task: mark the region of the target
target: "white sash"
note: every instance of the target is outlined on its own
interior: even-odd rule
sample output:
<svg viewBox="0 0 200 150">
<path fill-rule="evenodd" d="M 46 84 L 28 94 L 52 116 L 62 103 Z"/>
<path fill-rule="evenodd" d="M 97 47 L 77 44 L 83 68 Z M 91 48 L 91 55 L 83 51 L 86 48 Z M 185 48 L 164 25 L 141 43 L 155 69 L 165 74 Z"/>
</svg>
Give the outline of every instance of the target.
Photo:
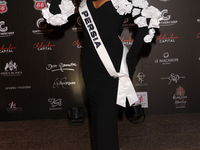
<svg viewBox="0 0 200 150">
<path fill-rule="evenodd" d="M 85 26 L 86 27 L 91 39 L 94 46 L 100 58 L 106 69 L 110 75 L 111 76 L 115 78 L 119 78 L 118 90 L 117 97 L 117 104 L 123 107 L 126 107 L 126 98 L 127 96 L 130 105 L 131 105 L 137 101 L 138 101 L 138 98 L 132 83 L 129 77 L 128 68 L 126 62 L 126 56 L 128 52 L 128 51 L 127 47 L 123 44 L 123 53 L 122 60 L 119 73 L 117 73 L 110 58 L 104 45 L 101 39 L 93 19 L 87 6 L 86 1 L 87 0 L 83 0 L 80 5 L 79 9 L 80 15 L 81 16 Z"/>
</svg>

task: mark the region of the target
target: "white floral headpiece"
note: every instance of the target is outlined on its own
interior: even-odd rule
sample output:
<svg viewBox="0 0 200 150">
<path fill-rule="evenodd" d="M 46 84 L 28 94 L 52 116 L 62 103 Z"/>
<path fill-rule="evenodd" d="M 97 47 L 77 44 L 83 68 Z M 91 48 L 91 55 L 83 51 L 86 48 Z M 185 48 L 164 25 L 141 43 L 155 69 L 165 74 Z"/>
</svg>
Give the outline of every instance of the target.
<svg viewBox="0 0 200 150">
<path fill-rule="evenodd" d="M 50 13 L 49 9 L 50 5 L 51 4 L 47 3 L 47 8 L 42 9 L 42 14 L 45 19 L 46 19 L 47 23 L 48 23 L 54 26 L 60 26 L 68 22 L 68 17 L 72 15 L 73 13 L 74 15 L 75 7 L 72 2 L 71 0 L 62 0 L 60 5 L 59 6 L 59 7 L 61 11 L 61 13 L 59 14 L 54 15 Z"/>
</svg>

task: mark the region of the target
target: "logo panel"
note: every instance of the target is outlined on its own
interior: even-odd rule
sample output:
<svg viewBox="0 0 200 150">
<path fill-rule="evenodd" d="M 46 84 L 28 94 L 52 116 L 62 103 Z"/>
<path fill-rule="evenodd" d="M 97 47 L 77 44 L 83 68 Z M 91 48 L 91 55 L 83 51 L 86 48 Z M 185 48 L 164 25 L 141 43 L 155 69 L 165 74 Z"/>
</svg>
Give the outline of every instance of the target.
<svg viewBox="0 0 200 150">
<path fill-rule="evenodd" d="M 7 2 L 5 1 L 0 1 L 0 14 L 6 13 L 8 11 Z"/>
<path fill-rule="evenodd" d="M 36 10 L 40 10 L 46 7 L 46 0 L 34 0 L 35 4 L 34 2 L 34 7 Z"/>
</svg>

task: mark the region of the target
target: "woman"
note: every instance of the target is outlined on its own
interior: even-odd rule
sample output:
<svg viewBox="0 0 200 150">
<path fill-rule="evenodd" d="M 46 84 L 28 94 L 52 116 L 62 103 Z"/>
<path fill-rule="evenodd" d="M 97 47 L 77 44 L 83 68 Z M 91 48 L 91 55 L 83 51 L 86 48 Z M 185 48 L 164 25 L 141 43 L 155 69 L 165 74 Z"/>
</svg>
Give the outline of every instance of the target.
<svg viewBox="0 0 200 150">
<path fill-rule="evenodd" d="M 83 0 L 80 5 L 79 12 L 82 19 L 82 24 L 84 36 L 83 48 L 81 54 L 81 61 L 83 76 L 88 93 L 91 105 L 93 142 L 93 150 L 119 150 L 117 122 L 119 105 L 125 106 L 126 97 L 128 97 L 130 104 L 136 102 L 137 98 L 133 86 L 130 84 L 135 68 L 134 56 L 139 52 L 144 42 L 151 42 L 155 32 L 153 28 L 158 28 L 161 17 L 161 13 L 153 6 L 148 7 L 148 2 L 145 0 L 133 0 L 131 3 L 126 0 L 99 0 L 95 1 L 89 0 Z M 42 13 L 47 22 L 53 25 L 61 25 L 67 22 L 69 16 L 73 14 L 75 8 L 70 0 L 53 0 L 49 8 L 45 8 Z M 119 37 L 119 32 L 126 14 L 129 14 L 132 13 L 132 17 L 136 17 L 135 22 L 140 28 L 139 28 L 133 44 L 127 54 L 126 48 L 122 43 Z"/>
</svg>

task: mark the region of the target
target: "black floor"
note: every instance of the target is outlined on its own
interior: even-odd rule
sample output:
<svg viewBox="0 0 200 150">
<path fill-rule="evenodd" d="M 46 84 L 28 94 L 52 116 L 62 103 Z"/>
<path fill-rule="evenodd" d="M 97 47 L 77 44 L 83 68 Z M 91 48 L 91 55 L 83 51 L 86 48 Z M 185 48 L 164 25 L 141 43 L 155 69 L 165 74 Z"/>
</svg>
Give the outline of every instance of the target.
<svg viewBox="0 0 200 150">
<path fill-rule="evenodd" d="M 139 124 L 133 124 L 128 121 L 124 116 L 124 120 L 119 120 L 119 132 L 120 150 L 200 150 L 200 113 L 196 114 L 178 114 L 170 115 L 152 116 L 148 116 L 144 122 Z M 87 118 L 82 126 L 71 126 L 68 124 L 66 119 L 61 119 L 59 120 L 42 120 L 26 121 L 4 122 L 0 122 L 0 150 L 91 150 L 90 136 L 90 132 L 88 120 Z"/>
</svg>

